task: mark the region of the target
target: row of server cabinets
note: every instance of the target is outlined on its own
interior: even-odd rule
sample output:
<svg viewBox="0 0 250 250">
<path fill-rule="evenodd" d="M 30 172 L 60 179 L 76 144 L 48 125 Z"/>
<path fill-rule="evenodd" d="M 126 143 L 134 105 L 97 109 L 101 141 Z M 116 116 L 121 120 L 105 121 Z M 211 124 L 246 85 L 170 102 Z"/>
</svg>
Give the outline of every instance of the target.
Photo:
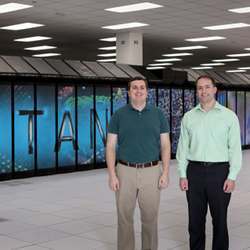
<svg viewBox="0 0 250 250">
<path fill-rule="evenodd" d="M 39 80 L 35 78 L 23 81 L 17 79 L 1 81 L 0 90 L 0 168 L 0 180 L 5 179 L 61 172 L 92 169 L 105 166 L 105 147 L 108 125 L 111 115 L 118 109 L 128 103 L 127 86 L 127 81 L 121 80 L 107 80 L 55 79 Z M 148 103 L 159 107 L 164 113 L 169 122 L 171 130 L 172 158 L 175 155 L 180 131 L 180 125 L 183 114 L 193 108 L 197 103 L 195 88 L 191 83 L 181 86 L 165 85 L 160 82 L 151 82 L 148 94 Z M 236 112 L 240 122 L 242 147 L 250 146 L 250 91 L 232 88 L 228 89 L 219 89 L 216 100 Z"/>
</svg>

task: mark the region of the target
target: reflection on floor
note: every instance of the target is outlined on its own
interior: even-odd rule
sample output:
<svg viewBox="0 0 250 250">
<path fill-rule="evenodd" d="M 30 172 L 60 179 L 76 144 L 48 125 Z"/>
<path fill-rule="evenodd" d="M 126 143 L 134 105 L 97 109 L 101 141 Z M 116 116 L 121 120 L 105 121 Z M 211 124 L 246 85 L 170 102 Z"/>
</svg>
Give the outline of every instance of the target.
<svg viewBox="0 0 250 250">
<path fill-rule="evenodd" d="M 116 250 L 116 215 L 114 195 L 108 188 L 106 169 L 50 176 L 0 182 L 0 250 L 7 250 L 13 249 L 29 250 Z M 178 188 L 178 179 L 176 171 L 176 162 L 172 160 L 171 169 L 171 182 L 169 188 L 162 193 L 159 221 L 159 250 L 188 250 L 187 217 L 187 207 L 184 193 L 180 192 Z M 230 205 L 228 220 L 230 233 L 230 250 L 243 250 L 250 249 L 250 165 L 250 151 L 244 151 L 244 165 L 237 182 L 237 188 L 232 197 Z M 139 213 L 137 208 L 135 215 L 136 249 L 140 250 L 140 232 Z M 209 215 L 207 221 L 207 250 L 211 250 L 211 221 Z"/>
</svg>

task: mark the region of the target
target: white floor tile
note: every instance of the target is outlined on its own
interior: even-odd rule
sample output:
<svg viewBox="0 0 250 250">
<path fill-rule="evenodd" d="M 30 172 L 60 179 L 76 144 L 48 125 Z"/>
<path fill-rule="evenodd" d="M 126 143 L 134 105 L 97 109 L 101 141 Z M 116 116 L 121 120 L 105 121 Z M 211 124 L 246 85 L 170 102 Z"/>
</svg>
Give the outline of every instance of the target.
<svg viewBox="0 0 250 250">
<path fill-rule="evenodd" d="M 84 219 L 87 223 L 91 223 L 99 225 L 110 226 L 115 226 L 117 223 L 117 217 L 115 213 L 101 213 L 98 215 L 89 217 L 85 219 Z"/>
<path fill-rule="evenodd" d="M 24 231 L 22 232 L 8 234 L 12 237 L 16 239 L 32 243 L 41 243 L 49 241 L 51 241 L 67 237 L 71 236 L 72 235 L 61 232 L 56 231 L 45 228 L 36 228 L 36 229 Z"/>
<path fill-rule="evenodd" d="M 98 248 L 99 247 L 105 246 L 106 245 L 102 242 L 94 240 L 87 239 L 82 237 L 77 237 L 73 236 L 71 237 L 59 240 L 48 242 L 49 243 L 40 244 L 41 246 L 46 247 L 52 250 L 86 250 L 93 250 Z"/>
<path fill-rule="evenodd" d="M 110 227 L 105 227 L 103 228 L 94 230 L 94 231 L 89 232 L 82 234 L 78 235 L 86 238 L 101 241 L 105 243 L 114 244 L 118 243 L 117 242 L 116 238 L 117 232 L 116 228 Z"/>
<path fill-rule="evenodd" d="M 231 235 L 240 237 L 241 238 L 246 238 L 250 240 L 250 224 L 248 224 L 246 225 L 241 226 L 231 229 L 233 230 L 230 230 Z"/>
<path fill-rule="evenodd" d="M 86 207 L 79 207 L 77 208 L 65 209 L 52 213 L 51 214 L 62 217 L 70 219 L 81 219 L 97 215 L 100 213 L 84 208 Z"/>
<path fill-rule="evenodd" d="M 188 234 L 186 230 L 187 229 L 182 226 L 175 226 L 165 229 L 159 231 L 159 237 L 162 238 L 168 239 L 170 240 L 184 242 L 184 243 L 187 242 L 188 238 Z"/>
<path fill-rule="evenodd" d="M 52 250 L 49 248 L 41 247 L 36 245 L 33 245 L 29 246 L 20 248 L 16 248 L 12 250 Z"/>
<path fill-rule="evenodd" d="M 0 225 L 0 234 L 8 234 L 17 232 L 21 232 L 25 230 L 29 230 L 37 228 L 36 227 L 36 226 L 24 223 L 25 222 L 11 221 L 7 220 L 9 221 L 1 222 Z"/>
<path fill-rule="evenodd" d="M 18 240 L 2 235 L 0 235 L 0 248 L 4 250 L 12 250 L 18 247 L 23 247 L 28 245 L 28 243 L 23 241 Z"/>
<path fill-rule="evenodd" d="M 71 234 L 80 234 L 88 232 L 99 229 L 105 227 L 105 226 L 94 224 L 86 223 L 85 221 L 81 220 L 75 220 L 65 223 L 61 223 L 50 226 L 48 228 L 59 231 Z"/>
</svg>

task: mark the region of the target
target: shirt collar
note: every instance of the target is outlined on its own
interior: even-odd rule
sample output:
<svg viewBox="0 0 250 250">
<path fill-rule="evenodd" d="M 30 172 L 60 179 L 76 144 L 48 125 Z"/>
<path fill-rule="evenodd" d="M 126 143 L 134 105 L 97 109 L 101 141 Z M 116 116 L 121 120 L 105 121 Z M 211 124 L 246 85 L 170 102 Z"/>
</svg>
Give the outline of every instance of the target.
<svg viewBox="0 0 250 250">
<path fill-rule="evenodd" d="M 214 106 L 211 110 L 215 109 L 220 110 L 224 107 L 216 101 Z M 200 102 L 195 108 L 197 110 L 204 111 L 204 109 L 202 109 L 201 104 L 200 106 Z"/>
<path fill-rule="evenodd" d="M 147 102 L 146 105 L 143 109 L 142 111 L 146 111 L 151 109 L 151 107 Z M 138 111 L 138 110 L 134 108 L 131 104 L 130 102 L 128 105 L 128 107 L 132 110 Z"/>
</svg>

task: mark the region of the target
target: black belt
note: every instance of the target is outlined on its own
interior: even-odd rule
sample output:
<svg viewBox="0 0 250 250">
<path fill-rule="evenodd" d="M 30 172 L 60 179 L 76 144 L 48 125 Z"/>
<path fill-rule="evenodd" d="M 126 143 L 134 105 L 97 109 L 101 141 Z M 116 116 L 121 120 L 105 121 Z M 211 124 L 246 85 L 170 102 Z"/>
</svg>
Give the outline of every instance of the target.
<svg viewBox="0 0 250 250">
<path fill-rule="evenodd" d="M 158 161 L 154 161 L 143 163 L 132 163 L 121 160 L 118 160 L 118 162 L 122 164 L 130 167 L 139 168 L 143 168 L 150 167 L 158 165 Z"/>
<path fill-rule="evenodd" d="M 207 166 L 214 165 L 218 166 L 222 165 L 226 166 L 224 165 L 229 165 L 229 162 L 210 162 L 196 161 L 189 161 L 189 163 L 191 163 L 193 165 L 198 165 Z"/>
</svg>

